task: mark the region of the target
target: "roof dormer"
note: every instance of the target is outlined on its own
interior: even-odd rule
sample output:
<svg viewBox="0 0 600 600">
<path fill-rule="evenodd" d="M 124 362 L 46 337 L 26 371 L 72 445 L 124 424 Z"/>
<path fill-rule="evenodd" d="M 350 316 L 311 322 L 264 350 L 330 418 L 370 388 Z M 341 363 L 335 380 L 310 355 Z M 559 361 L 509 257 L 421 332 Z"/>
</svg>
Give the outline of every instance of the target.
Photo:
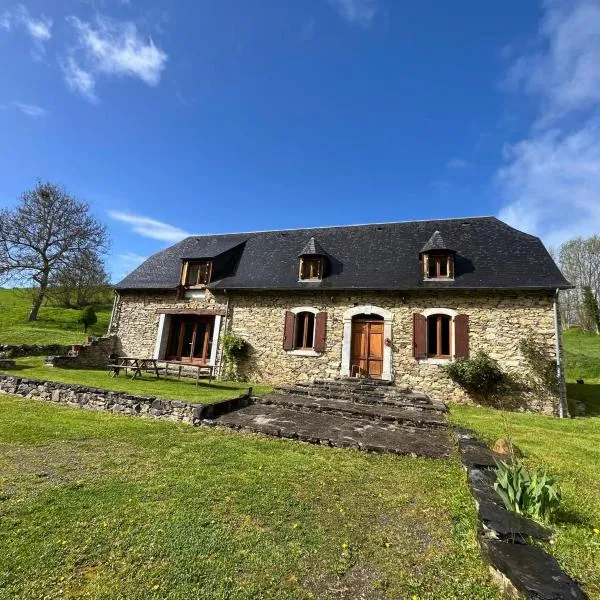
<svg viewBox="0 0 600 600">
<path fill-rule="evenodd" d="M 444 241 L 440 232 L 436 230 L 429 239 L 420 251 L 420 255 L 422 262 L 422 275 L 424 280 L 454 280 L 454 263 L 455 251 L 448 246 Z"/>
<path fill-rule="evenodd" d="M 305 245 L 299 255 L 299 281 L 315 282 L 323 280 L 326 263 L 326 253 L 316 239 L 312 236 Z"/>
</svg>

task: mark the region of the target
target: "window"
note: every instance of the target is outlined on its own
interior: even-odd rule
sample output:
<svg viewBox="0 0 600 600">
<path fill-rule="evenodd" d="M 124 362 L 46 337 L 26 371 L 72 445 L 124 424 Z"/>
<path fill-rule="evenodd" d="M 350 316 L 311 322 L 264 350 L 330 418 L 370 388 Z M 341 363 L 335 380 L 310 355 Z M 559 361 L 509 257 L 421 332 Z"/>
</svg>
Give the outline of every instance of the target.
<svg viewBox="0 0 600 600">
<path fill-rule="evenodd" d="M 302 312 L 296 315 L 295 323 L 294 342 L 294 349 L 313 349 L 314 343 L 315 315 L 309 312 Z"/>
<path fill-rule="evenodd" d="M 452 316 L 441 314 L 437 314 L 427 317 L 427 358 L 451 358 L 452 336 Z"/>
<path fill-rule="evenodd" d="M 453 309 L 439 308 L 432 308 L 420 313 L 413 313 L 413 355 L 416 360 L 423 361 L 431 359 L 434 363 L 439 360 L 445 361 L 453 359 L 465 359 L 469 357 L 469 316 L 465 314 L 458 314 Z"/>
<path fill-rule="evenodd" d="M 311 258 L 306 258 L 304 257 L 300 259 L 300 263 L 299 280 L 322 280 L 323 260 L 321 257 Z"/>
<path fill-rule="evenodd" d="M 184 264 L 183 272 L 184 284 L 187 287 L 198 287 L 207 285 L 210 281 L 212 267 L 212 263 L 209 261 L 202 261 L 198 262 L 188 262 Z"/>
<path fill-rule="evenodd" d="M 450 279 L 454 277 L 453 267 L 454 265 L 453 256 L 450 254 L 424 254 L 424 273 L 426 279 Z"/>
</svg>

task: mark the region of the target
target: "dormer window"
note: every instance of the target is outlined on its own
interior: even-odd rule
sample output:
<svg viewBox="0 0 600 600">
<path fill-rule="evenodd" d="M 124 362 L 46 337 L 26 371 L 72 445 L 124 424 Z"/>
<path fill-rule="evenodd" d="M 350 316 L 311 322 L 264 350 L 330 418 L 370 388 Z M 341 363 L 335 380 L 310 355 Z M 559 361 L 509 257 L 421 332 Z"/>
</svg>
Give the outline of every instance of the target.
<svg viewBox="0 0 600 600">
<path fill-rule="evenodd" d="M 435 280 L 454 279 L 454 256 L 455 252 L 446 245 L 439 231 L 435 231 L 425 245 L 421 250 L 420 255 L 422 258 L 422 275 L 424 280 Z"/>
<path fill-rule="evenodd" d="M 326 253 L 314 237 L 311 237 L 302 250 L 299 255 L 299 266 L 298 277 L 299 281 L 315 282 L 323 280 L 326 263 Z"/>
<path fill-rule="evenodd" d="M 454 257 L 450 254 L 431 253 L 431 254 L 423 254 L 424 274 L 426 279 L 452 279 L 454 275 Z"/>
<path fill-rule="evenodd" d="M 200 287 L 204 287 L 210 283 L 212 268 L 212 261 L 186 261 L 183 266 L 182 275 L 182 285 L 189 288 Z"/>
<path fill-rule="evenodd" d="M 317 281 L 322 279 L 323 265 L 323 257 L 301 257 L 300 262 L 299 279 L 303 281 Z"/>
</svg>

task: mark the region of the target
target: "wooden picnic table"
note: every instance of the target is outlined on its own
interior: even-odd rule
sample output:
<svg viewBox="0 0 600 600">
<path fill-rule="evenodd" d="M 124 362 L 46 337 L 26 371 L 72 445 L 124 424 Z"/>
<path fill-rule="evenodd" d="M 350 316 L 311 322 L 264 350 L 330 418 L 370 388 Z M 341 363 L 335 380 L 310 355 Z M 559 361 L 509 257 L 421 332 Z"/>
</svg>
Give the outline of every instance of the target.
<svg viewBox="0 0 600 600">
<path fill-rule="evenodd" d="M 114 362 L 108 365 L 110 374 L 114 377 L 119 375 L 122 369 L 124 370 L 126 375 L 129 375 L 128 371 L 132 371 L 131 379 L 142 375 L 142 371 L 153 371 L 157 378 L 160 378 L 160 376 L 156 359 L 141 357 L 129 357 L 119 356 L 112 359 Z"/>
<path fill-rule="evenodd" d="M 184 368 L 196 369 L 196 386 L 199 382 L 200 376 L 204 374 L 208 377 L 210 386 L 214 373 L 214 367 L 210 365 L 179 361 L 158 359 L 143 357 L 130 357 L 120 356 L 111 358 L 112 362 L 108 366 L 110 375 L 114 377 L 119 375 L 122 369 L 128 376 L 130 371 L 132 372 L 131 379 L 142 375 L 142 371 L 152 372 L 160 379 L 159 367 L 160 369 L 164 364 L 165 376 L 168 375 L 168 371 L 170 364 L 178 368 L 178 377 L 180 380 L 183 367 Z"/>
</svg>

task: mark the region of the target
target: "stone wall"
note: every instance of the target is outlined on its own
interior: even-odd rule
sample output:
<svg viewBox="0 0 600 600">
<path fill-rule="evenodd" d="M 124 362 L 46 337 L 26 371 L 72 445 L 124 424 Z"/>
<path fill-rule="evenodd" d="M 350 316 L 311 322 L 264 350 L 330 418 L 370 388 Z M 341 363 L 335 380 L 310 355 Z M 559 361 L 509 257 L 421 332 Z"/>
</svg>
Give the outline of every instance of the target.
<svg viewBox="0 0 600 600">
<path fill-rule="evenodd" d="M 0 393 L 18 395 L 26 398 L 53 402 L 67 405 L 76 408 L 83 408 L 91 410 L 107 411 L 124 415 L 143 416 L 152 417 L 198 425 L 205 419 L 210 419 L 235 409 L 246 406 L 253 401 L 249 394 L 207 405 L 188 403 L 183 401 L 159 399 L 154 397 L 143 397 L 72 384 L 24 378 L 0 374 Z"/>
<path fill-rule="evenodd" d="M 232 293 L 229 328 L 245 337 L 252 347 L 245 373 L 251 380 L 283 383 L 340 376 L 344 312 L 356 306 L 372 304 L 392 312 L 392 377 L 398 383 L 429 394 L 434 398 L 446 402 L 469 401 L 467 394 L 445 375 L 439 365 L 415 360 L 412 355 L 413 313 L 432 308 L 447 308 L 469 316 L 469 340 L 471 356 L 482 350 L 498 361 L 503 370 L 519 375 L 522 380 L 531 377 L 518 348 L 519 341 L 531 332 L 545 348 L 549 357 L 555 358 L 555 334 L 552 305 L 553 295 L 548 293 L 469 292 L 373 293 L 361 292 L 350 294 L 321 293 L 316 294 L 278 293 L 255 295 Z M 308 306 L 328 312 L 326 351 L 318 356 L 296 356 L 282 350 L 284 311 L 297 306 Z M 527 393 L 524 399 L 532 410 L 551 412 L 556 399 L 552 397 L 539 399 Z"/>
<path fill-rule="evenodd" d="M 120 344 L 116 335 L 110 335 L 94 339 L 83 344 L 74 346 L 78 350 L 73 350 L 70 355 L 62 356 L 49 356 L 46 360 L 46 366 L 66 368 L 105 368 L 109 363 L 109 355 L 115 353 L 120 353 Z"/>
<path fill-rule="evenodd" d="M 111 331 L 117 334 L 124 353 L 147 356 L 153 355 L 157 337 L 159 318 L 156 309 L 175 308 L 215 308 L 228 309 L 220 332 L 234 332 L 246 338 L 252 348 L 241 373 L 251 381 L 286 384 L 304 380 L 340 377 L 343 341 L 344 313 L 354 307 L 371 304 L 391 313 L 391 372 L 395 381 L 445 402 L 463 402 L 469 400 L 468 396 L 444 374 L 439 364 L 415 360 L 412 355 L 412 333 L 413 313 L 433 308 L 446 308 L 469 316 L 469 342 L 471 356 L 482 350 L 498 361 L 503 370 L 516 374 L 525 382 L 532 377 L 518 349 L 519 340 L 531 333 L 546 350 L 549 357 L 555 358 L 556 352 L 552 292 L 488 292 L 430 291 L 418 292 L 272 292 L 266 293 L 232 292 L 227 296 L 216 297 L 208 292 L 206 298 L 178 300 L 174 293 L 122 293 L 117 305 Z M 282 350 L 284 312 L 301 305 L 327 312 L 327 335 L 325 352 L 312 356 L 302 356 Z M 540 398 L 525 392 L 524 397 L 530 409 L 552 412 L 556 397 Z"/>
<path fill-rule="evenodd" d="M 119 299 L 116 304 L 109 332 L 118 335 L 120 351 L 123 355 L 132 356 L 153 357 L 154 355 L 160 316 L 156 311 L 160 309 L 215 309 L 226 310 L 227 297 L 217 297 L 207 291 L 204 298 L 179 299 L 174 291 L 168 292 L 120 292 Z"/>
</svg>

